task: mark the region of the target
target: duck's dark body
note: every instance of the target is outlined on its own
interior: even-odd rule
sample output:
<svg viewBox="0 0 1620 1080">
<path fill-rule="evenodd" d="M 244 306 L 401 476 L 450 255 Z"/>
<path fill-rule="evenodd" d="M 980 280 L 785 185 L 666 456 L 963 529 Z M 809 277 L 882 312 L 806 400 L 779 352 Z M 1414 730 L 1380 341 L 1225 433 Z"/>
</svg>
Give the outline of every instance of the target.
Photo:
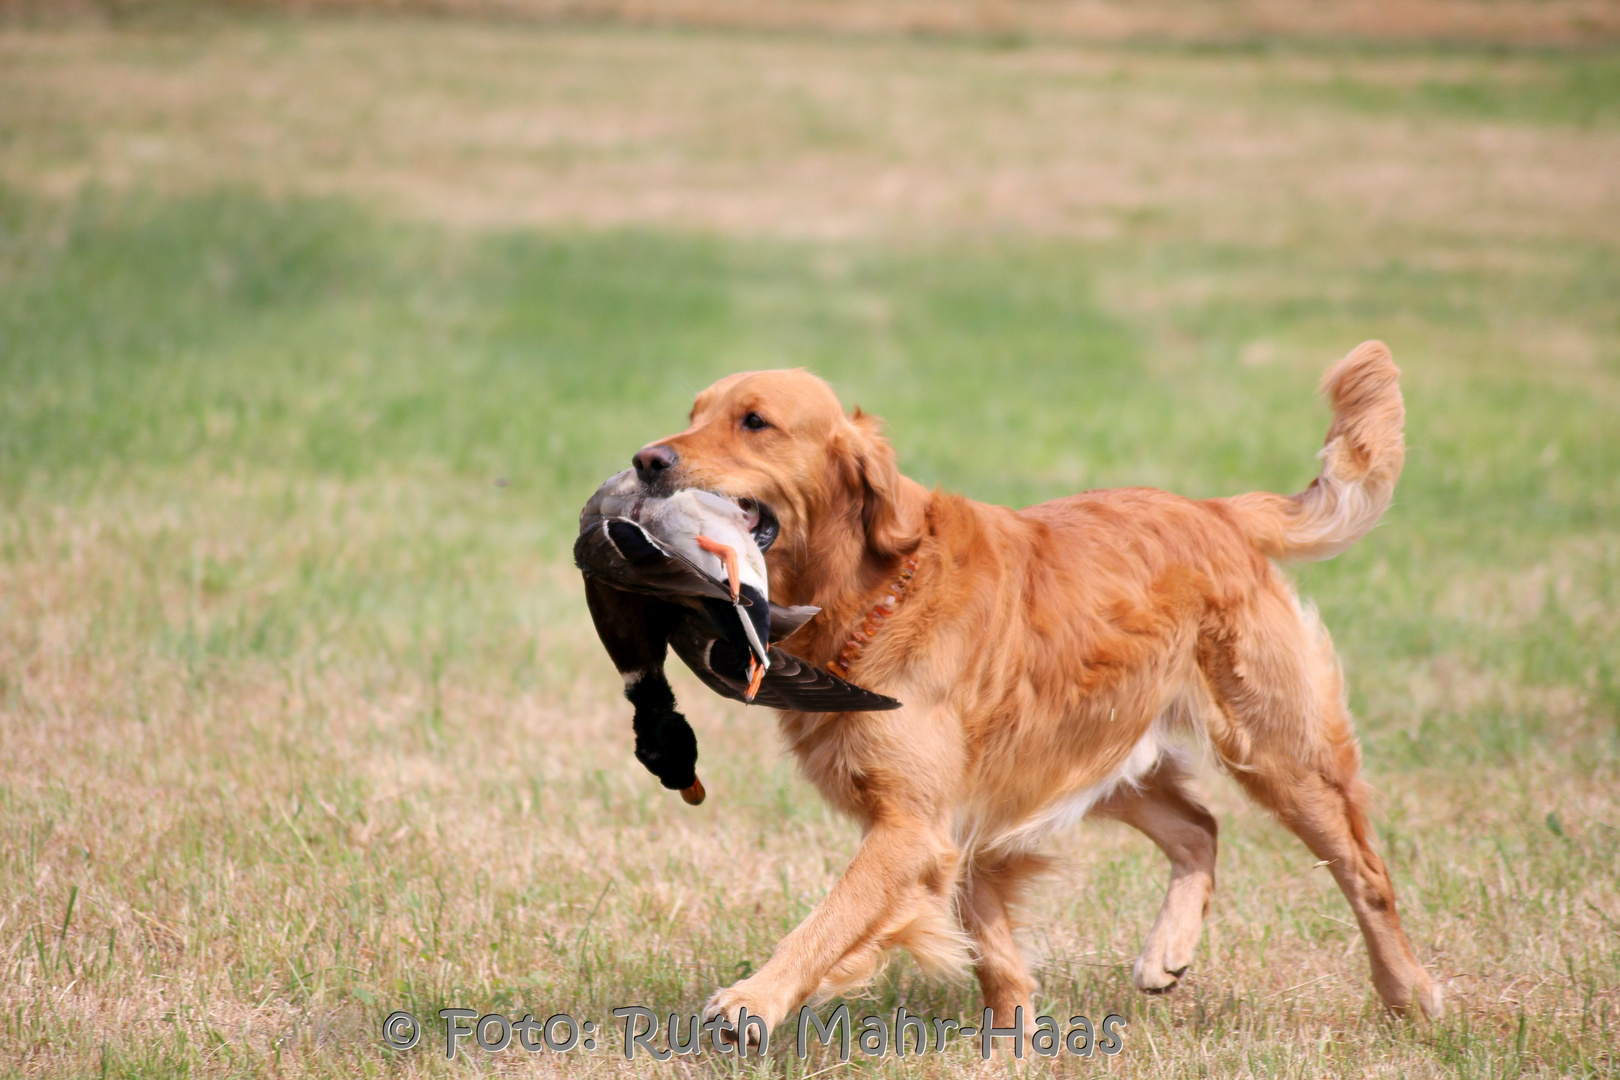
<svg viewBox="0 0 1620 1080">
<path fill-rule="evenodd" d="M 729 590 L 627 518 L 592 514 L 589 503 L 574 550 L 575 562 L 584 575 L 587 603 L 602 643 L 625 681 L 625 695 L 635 707 L 636 756 L 668 789 L 681 790 L 692 803 L 702 799 L 695 772 L 697 749 L 694 732 L 678 709 L 663 667 L 670 646 L 703 682 L 720 695 L 746 702 L 751 648 L 736 620 Z M 810 712 L 878 711 L 899 708 L 900 702 L 849 683 L 777 647 L 774 642 L 792 634 L 819 609 L 780 607 L 746 586 L 747 616 L 761 639 L 769 642 L 770 665 L 753 700 L 777 709 Z"/>
<path fill-rule="evenodd" d="M 697 740 L 687 720 L 679 711 L 663 670 L 669 639 L 687 617 L 687 609 L 644 594 L 617 589 L 588 574 L 584 578 L 587 603 L 600 638 L 617 670 L 626 677 L 625 695 L 634 707 L 635 756 L 669 790 L 688 790 L 696 781 Z"/>
</svg>

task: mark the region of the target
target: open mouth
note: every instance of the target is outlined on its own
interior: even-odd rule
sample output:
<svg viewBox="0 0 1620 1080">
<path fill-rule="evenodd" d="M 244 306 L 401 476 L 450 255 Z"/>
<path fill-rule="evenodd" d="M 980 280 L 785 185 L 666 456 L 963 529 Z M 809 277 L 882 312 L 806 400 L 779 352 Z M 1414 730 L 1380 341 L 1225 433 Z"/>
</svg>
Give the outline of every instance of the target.
<svg viewBox="0 0 1620 1080">
<path fill-rule="evenodd" d="M 767 551 L 777 538 L 780 530 L 779 521 L 769 507 L 752 498 L 743 497 L 736 499 L 737 504 L 748 516 L 748 528 L 761 552 Z"/>
</svg>

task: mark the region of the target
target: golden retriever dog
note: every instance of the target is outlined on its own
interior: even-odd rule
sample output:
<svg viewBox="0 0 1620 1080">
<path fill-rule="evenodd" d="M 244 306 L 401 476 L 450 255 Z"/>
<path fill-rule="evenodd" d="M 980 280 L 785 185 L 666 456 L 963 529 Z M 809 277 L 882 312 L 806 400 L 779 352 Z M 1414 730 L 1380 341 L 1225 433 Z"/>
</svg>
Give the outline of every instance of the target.
<svg viewBox="0 0 1620 1080">
<path fill-rule="evenodd" d="M 791 651 L 905 703 L 898 711 L 840 714 L 779 713 L 780 731 L 805 774 L 826 799 L 865 829 L 860 849 L 832 891 L 755 974 L 714 995 L 707 1012 L 734 1020 L 740 1008 L 776 1027 L 811 998 L 824 998 L 872 977 L 890 948 L 905 947 L 929 970 L 973 967 L 998 1025 L 1009 1025 L 1019 1005 L 1030 1024 L 1033 981 L 1013 935 L 1013 912 L 1026 883 L 1046 866 L 1039 849 L 1047 834 L 1091 814 L 1128 823 L 1155 841 L 1171 863 L 1169 889 L 1132 972 L 1136 986 L 1151 993 L 1172 989 L 1189 966 L 1214 887 L 1217 823 L 1189 788 L 1189 770 L 1170 742 L 1179 729 L 1206 743 L 1241 787 L 1330 867 L 1367 941 L 1374 987 L 1390 1009 L 1438 1014 L 1442 995 L 1415 957 L 1397 916 L 1394 889 L 1369 827 L 1359 751 L 1330 637 L 1271 561 L 1329 559 L 1369 532 L 1388 505 L 1405 458 L 1399 374 L 1382 342 L 1366 342 L 1327 372 L 1322 385 L 1334 411 L 1316 481 L 1293 498 L 1262 492 L 1200 501 L 1146 488 L 1089 491 L 1017 511 L 926 488 L 901 474 L 875 417 L 846 413 L 827 384 L 800 369 L 732 374 L 697 395 L 686 430 L 643 448 L 633 462 L 652 490 L 698 487 L 752 503 L 780 530 L 767 555 L 772 600 L 823 609 L 788 643 Z"/>
</svg>

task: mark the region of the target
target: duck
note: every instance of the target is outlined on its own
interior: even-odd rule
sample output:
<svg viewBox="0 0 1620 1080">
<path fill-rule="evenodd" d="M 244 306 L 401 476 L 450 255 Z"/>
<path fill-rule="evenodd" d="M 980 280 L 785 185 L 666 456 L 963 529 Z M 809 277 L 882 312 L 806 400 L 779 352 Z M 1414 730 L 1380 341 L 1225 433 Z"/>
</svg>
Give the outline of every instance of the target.
<svg viewBox="0 0 1620 1080">
<path fill-rule="evenodd" d="M 821 610 L 809 605 L 785 606 L 771 602 L 764 553 L 777 534 L 774 521 L 755 504 L 692 488 L 663 495 L 650 493 L 630 469 L 604 481 L 583 508 L 573 557 L 585 580 L 586 600 L 599 638 L 623 679 L 625 696 L 635 708 L 636 757 L 668 788 L 678 790 L 692 806 L 702 802 L 705 790 L 695 774 L 696 738 L 675 700 L 662 666 L 671 648 L 704 684 L 721 696 L 785 710 L 812 712 L 882 711 L 901 707 L 899 700 L 856 686 L 778 646 Z"/>
<path fill-rule="evenodd" d="M 660 499 L 648 500 L 642 504 L 640 520 L 646 532 L 715 580 L 724 579 L 728 587 L 733 611 L 729 626 L 740 629 L 749 649 L 749 680 L 745 698 L 751 704 L 771 663 L 767 645 L 770 635 L 771 612 L 764 556 L 750 532 L 750 515 L 736 502 L 701 489 L 684 489 Z"/>
</svg>

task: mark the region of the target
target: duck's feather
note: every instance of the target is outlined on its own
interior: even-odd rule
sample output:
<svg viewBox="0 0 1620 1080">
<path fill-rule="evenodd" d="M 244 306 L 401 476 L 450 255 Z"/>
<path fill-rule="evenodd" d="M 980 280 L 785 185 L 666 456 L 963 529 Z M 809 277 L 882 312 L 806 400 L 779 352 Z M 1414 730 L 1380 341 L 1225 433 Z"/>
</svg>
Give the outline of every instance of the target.
<svg viewBox="0 0 1620 1080">
<path fill-rule="evenodd" d="M 770 607 L 771 620 L 770 627 L 770 643 L 774 644 L 790 637 L 822 609 L 811 605 L 784 606 L 771 602 Z"/>
<path fill-rule="evenodd" d="M 595 577 L 618 589 L 664 597 L 713 598 L 731 604 L 729 589 L 659 541 L 636 522 L 627 518 L 592 516 L 576 540 L 574 551 L 575 566 L 589 577 Z M 770 617 L 769 641 L 774 644 L 790 637 L 822 609 L 811 605 L 786 606 L 768 602 Z M 741 602 L 746 608 L 754 603 L 745 593 Z"/>
<path fill-rule="evenodd" d="M 665 635 L 680 657 L 711 690 L 736 700 L 745 700 L 747 677 L 746 645 L 729 640 L 730 621 L 722 618 L 731 611 L 729 591 L 679 555 L 662 545 L 637 523 L 625 518 L 598 518 L 589 522 L 575 544 L 575 561 L 589 582 L 597 578 L 607 591 L 587 589 L 599 635 L 621 672 L 642 665 L 632 662 L 620 663 L 620 656 L 637 637 L 636 622 L 652 617 L 662 625 L 648 637 Z M 772 662 L 754 702 L 781 709 L 812 712 L 879 711 L 898 708 L 901 702 L 854 685 L 773 645 L 768 650 Z M 820 610 L 811 606 L 787 607 L 770 603 L 772 643 L 792 635 Z M 661 598 L 662 602 L 631 602 L 626 594 Z M 670 610 L 683 613 L 669 629 Z M 611 601 L 610 594 L 626 597 Z"/>
<path fill-rule="evenodd" d="M 587 604 L 600 640 L 617 670 L 622 674 L 645 671 L 662 665 L 666 655 L 667 642 L 687 616 L 687 609 L 649 594 L 624 591 L 587 574 L 584 581 Z"/>
<path fill-rule="evenodd" d="M 680 554 L 661 542 L 638 523 L 624 517 L 593 516 L 586 519 L 574 546 L 575 565 L 586 575 L 594 576 L 617 588 L 667 597 L 713 598 L 731 603 L 729 587 L 710 576 Z"/>
<path fill-rule="evenodd" d="M 629 470 L 605 481 L 584 508 L 574 551 L 576 565 L 586 576 L 588 601 L 605 647 L 621 671 L 660 667 L 666 641 L 709 688 L 736 700 L 746 700 L 749 642 L 742 641 L 742 621 L 758 625 L 768 610 L 770 666 L 755 702 L 776 708 L 812 712 L 875 711 L 898 708 L 901 702 L 851 684 L 775 646 L 798 630 L 820 610 L 812 606 L 783 606 L 766 600 L 765 611 L 745 613 L 734 608 L 728 586 L 634 519 L 644 516 L 647 498 Z M 755 607 L 759 591 L 746 589 L 739 602 L 744 609 Z"/>
<path fill-rule="evenodd" d="M 701 489 L 690 488 L 673 492 L 666 497 L 645 499 L 632 505 L 622 514 L 641 524 L 667 548 L 673 550 L 717 580 L 729 579 L 729 570 L 734 568 L 741 584 L 751 586 L 763 597 L 769 597 L 768 576 L 764 556 L 749 528 L 750 517 L 735 500 Z M 734 560 L 730 565 L 715 549 L 715 544 L 731 550 Z"/>
<path fill-rule="evenodd" d="M 804 712 L 828 712 L 885 711 L 900 708 L 901 702 L 850 683 L 774 645 L 770 649 L 771 664 L 752 703 L 779 709 Z M 688 620 L 672 635 L 669 645 L 703 683 L 722 696 L 745 702 L 748 678 L 746 649 L 697 628 L 696 620 Z"/>
<path fill-rule="evenodd" d="M 698 756 L 696 737 L 684 715 L 679 712 L 663 668 L 670 636 L 693 615 L 687 608 L 644 594 L 619 590 L 587 575 L 584 580 L 588 607 L 600 639 L 618 671 L 624 676 L 625 695 L 634 707 L 635 757 L 669 789 L 684 791 L 696 782 L 695 764 Z"/>
</svg>

